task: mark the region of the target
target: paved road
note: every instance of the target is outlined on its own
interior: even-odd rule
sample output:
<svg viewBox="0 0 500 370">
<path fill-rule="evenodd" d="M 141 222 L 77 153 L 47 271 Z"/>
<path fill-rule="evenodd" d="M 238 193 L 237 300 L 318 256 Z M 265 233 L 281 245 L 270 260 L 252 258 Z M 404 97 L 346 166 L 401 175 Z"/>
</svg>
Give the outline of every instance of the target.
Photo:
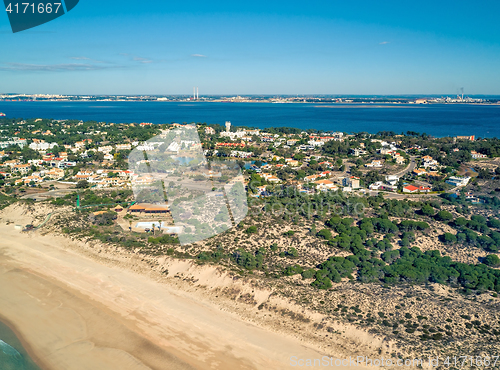
<svg viewBox="0 0 500 370">
<path fill-rule="evenodd" d="M 367 191 L 367 193 L 366 194 L 370 196 L 378 196 L 376 195 L 381 194 L 383 195 L 385 199 L 396 199 L 400 200 L 408 198 L 408 194 L 403 194 L 391 192 L 381 191 Z"/>
<path fill-rule="evenodd" d="M 407 194 L 394 193 L 390 192 L 382 192 L 384 196 L 385 199 L 394 199 L 401 200 L 409 198 Z"/>
<path fill-rule="evenodd" d="M 412 172 L 416 167 L 416 157 L 413 156 L 409 158 L 411 159 L 411 160 L 409 165 L 403 170 L 393 175 L 400 177 L 401 177 L 406 174 Z"/>
</svg>

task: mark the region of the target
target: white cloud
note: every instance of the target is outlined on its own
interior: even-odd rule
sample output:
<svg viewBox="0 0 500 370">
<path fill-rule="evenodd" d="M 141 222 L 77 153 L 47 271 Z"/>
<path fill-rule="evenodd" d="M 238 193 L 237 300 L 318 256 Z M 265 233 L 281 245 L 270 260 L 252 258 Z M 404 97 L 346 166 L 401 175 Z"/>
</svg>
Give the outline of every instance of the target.
<svg viewBox="0 0 500 370">
<path fill-rule="evenodd" d="M 77 71 L 85 71 L 100 70 L 114 68 L 122 68 L 117 66 L 100 66 L 92 64 L 86 63 L 87 64 L 79 63 L 56 64 L 48 65 L 31 64 L 17 63 L 7 63 L 0 67 L 0 71 L 8 71 L 41 72 L 54 72 Z"/>
<path fill-rule="evenodd" d="M 145 64 L 153 63 L 153 60 L 146 58 L 141 57 L 133 54 L 127 53 L 120 53 L 120 55 L 127 57 L 127 59 Z"/>
<path fill-rule="evenodd" d="M 152 63 L 152 60 L 150 60 L 146 58 L 138 57 L 134 57 L 133 60 L 136 61 L 147 64 L 148 63 Z"/>
<path fill-rule="evenodd" d="M 192 54 L 191 57 L 205 58 L 207 57 L 206 55 L 198 54 Z"/>
<path fill-rule="evenodd" d="M 384 42 L 380 42 L 379 45 L 383 45 L 391 43 L 388 41 L 382 41 Z"/>
</svg>

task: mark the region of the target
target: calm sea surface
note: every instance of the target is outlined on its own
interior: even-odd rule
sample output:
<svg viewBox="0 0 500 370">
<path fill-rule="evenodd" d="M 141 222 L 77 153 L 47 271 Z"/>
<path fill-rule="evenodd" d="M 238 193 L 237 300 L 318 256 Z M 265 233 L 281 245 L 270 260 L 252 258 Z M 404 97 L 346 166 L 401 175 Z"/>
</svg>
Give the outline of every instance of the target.
<svg viewBox="0 0 500 370">
<path fill-rule="evenodd" d="M 0 112 L 6 113 L 7 117 L 69 119 L 91 120 L 118 123 L 145 122 L 159 123 L 184 122 L 201 122 L 222 124 L 229 119 L 234 126 L 248 126 L 261 128 L 286 126 L 304 129 L 315 129 L 328 131 L 363 132 L 375 133 L 381 131 L 392 131 L 399 133 L 410 131 L 423 132 L 434 136 L 475 135 L 479 137 L 500 137 L 500 105 L 435 104 L 431 105 L 394 104 L 390 105 L 370 104 L 357 105 L 341 104 L 311 104 L 307 103 L 293 104 L 249 103 L 213 103 L 195 102 L 191 103 L 171 102 L 0 102 Z"/>
<path fill-rule="evenodd" d="M 7 326 L 0 322 L 0 370 L 41 370 L 31 359 L 24 349 L 16 336 Z"/>
</svg>

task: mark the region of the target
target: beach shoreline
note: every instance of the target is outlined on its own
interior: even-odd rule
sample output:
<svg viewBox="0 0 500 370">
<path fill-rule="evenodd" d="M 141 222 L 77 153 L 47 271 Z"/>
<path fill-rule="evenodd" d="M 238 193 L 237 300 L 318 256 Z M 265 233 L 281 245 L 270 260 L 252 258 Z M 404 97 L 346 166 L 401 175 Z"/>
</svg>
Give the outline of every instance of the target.
<svg viewBox="0 0 500 370">
<path fill-rule="evenodd" d="M 255 290 L 255 299 L 276 304 L 280 298 L 272 296 L 272 292 L 258 289 L 239 279 L 235 279 L 211 266 L 197 266 L 188 261 L 160 258 L 157 270 L 168 270 L 167 274 L 154 271 L 140 255 L 115 251 L 97 242 L 92 244 L 47 232 L 22 233 L 14 228 L 14 224 L 30 223 L 32 219 L 20 205 L 14 205 L 0 214 L 0 285 L 6 287 L 0 291 L 0 311 L 11 325 L 33 359 L 37 359 L 43 370 L 116 369 L 229 369 L 290 369 L 290 357 L 307 358 L 321 358 L 326 355 L 338 358 L 345 358 L 360 351 L 378 350 L 384 346 L 383 340 L 344 326 L 345 331 L 352 330 L 352 341 L 345 343 L 343 338 L 337 339 L 337 347 L 320 346 L 309 340 L 312 335 L 305 327 L 314 328 L 313 321 L 292 333 L 280 329 L 286 319 L 279 315 L 266 321 L 275 325 L 272 329 L 261 318 L 265 312 L 256 309 L 259 302 L 247 304 L 228 296 L 224 305 L 219 296 L 226 289 L 250 292 Z M 208 284 L 212 290 L 209 300 L 206 294 Z M 6 218 L 15 223 L 5 225 Z"/>
<path fill-rule="evenodd" d="M 32 347 L 30 343 L 23 337 L 18 329 L 5 317 L 0 313 L 0 323 L 4 325 L 9 328 L 16 337 L 19 342 L 22 346 L 25 351 L 29 356 L 34 363 L 42 370 L 51 370 L 45 362 L 40 358 Z M 9 344 L 11 343 L 6 343 Z"/>
</svg>

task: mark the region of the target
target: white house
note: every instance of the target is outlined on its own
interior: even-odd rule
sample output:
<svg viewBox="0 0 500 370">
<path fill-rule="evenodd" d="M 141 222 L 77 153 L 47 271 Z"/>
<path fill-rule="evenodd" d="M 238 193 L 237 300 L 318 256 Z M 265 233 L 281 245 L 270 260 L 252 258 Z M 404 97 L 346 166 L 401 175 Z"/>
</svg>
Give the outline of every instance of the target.
<svg viewBox="0 0 500 370">
<path fill-rule="evenodd" d="M 116 145 L 116 149 L 117 151 L 124 150 L 131 150 L 131 144 L 118 144 Z"/>
<path fill-rule="evenodd" d="M 325 179 L 321 180 L 320 180 L 313 182 L 317 185 L 317 189 L 321 191 L 332 190 L 337 190 L 337 187 L 332 181 Z"/>
<path fill-rule="evenodd" d="M 326 143 L 322 141 L 309 140 L 308 143 L 310 146 L 317 147 L 322 146 Z"/>
<path fill-rule="evenodd" d="M 30 150 L 31 149 L 37 151 L 45 151 L 54 147 L 57 146 L 57 143 L 45 143 L 47 142 L 34 143 L 34 142 L 29 145 Z"/>
<path fill-rule="evenodd" d="M 476 159 L 487 158 L 487 155 L 482 154 L 475 151 L 471 151 L 471 155 L 473 159 Z"/>
<path fill-rule="evenodd" d="M 395 175 L 389 175 L 385 177 L 386 182 L 390 184 L 391 185 L 396 185 L 398 183 L 399 179 L 399 177 Z"/>
<path fill-rule="evenodd" d="M 381 160 L 372 160 L 372 162 L 364 165 L 366 166 L 364 167 L 376 167 L 378 168 L 383 166 L 383 161 Z"/>
<path fill-rule="evenodd" d="M 466 186 L 471 178 L 469 177 L 465 177 L 453 176 L 446 180 L 446 184 L 447 183 L 456 187 L 462 187 Z"/>
</svg>

